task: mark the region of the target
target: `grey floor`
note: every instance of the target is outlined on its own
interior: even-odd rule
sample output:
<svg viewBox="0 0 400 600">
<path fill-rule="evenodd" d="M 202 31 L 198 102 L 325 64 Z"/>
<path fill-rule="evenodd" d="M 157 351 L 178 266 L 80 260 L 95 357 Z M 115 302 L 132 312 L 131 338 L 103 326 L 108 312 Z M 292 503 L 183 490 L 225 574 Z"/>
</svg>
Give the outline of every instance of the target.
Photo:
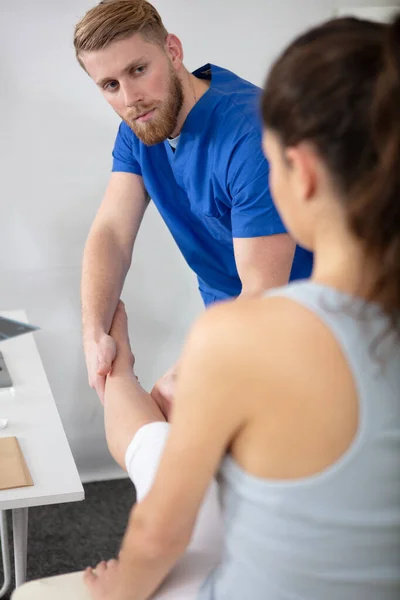
<svg viewBox="0 0 400 600">
<path fill-rule="evenodd" d="M 127 479 L 112 481 L 93 483 L 84 485 L 86 500 L 79 502 L 31 508 L 29 512 L 27 579 L 34 579 L 81 570 L 89 566 L 94 566 L 100 561 L 115 557 L 120 545 L 131 508 L 135 500 L 135 492 L 132 483 Z M 3 582 L 3 571 L 0 563 L 0 588 Z M 10 548 L 12 548 L 11 531 L 11 523 L 9 518 Z M 8 600 L 10 596 L 4 596 Z"/>
</svg>

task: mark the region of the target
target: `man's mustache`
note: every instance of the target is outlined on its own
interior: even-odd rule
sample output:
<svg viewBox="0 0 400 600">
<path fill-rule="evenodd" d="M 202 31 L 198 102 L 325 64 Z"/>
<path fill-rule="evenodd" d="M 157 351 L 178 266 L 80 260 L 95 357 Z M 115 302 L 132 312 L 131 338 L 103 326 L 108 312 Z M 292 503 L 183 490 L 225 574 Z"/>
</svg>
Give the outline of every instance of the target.
<svg viewBox="0 0 400 600">
<path fill-rule="evenodd" d="M 134 108 L 132 108 L 128 109 L 127 114 L 127 118 L 131 120 L 135 120 L 139 117 L 149 112 L 155 108 L 155 106 L 153 105 L 149 105 L 147 106 L 143 105 L 139 105 Z"/>
</svg>

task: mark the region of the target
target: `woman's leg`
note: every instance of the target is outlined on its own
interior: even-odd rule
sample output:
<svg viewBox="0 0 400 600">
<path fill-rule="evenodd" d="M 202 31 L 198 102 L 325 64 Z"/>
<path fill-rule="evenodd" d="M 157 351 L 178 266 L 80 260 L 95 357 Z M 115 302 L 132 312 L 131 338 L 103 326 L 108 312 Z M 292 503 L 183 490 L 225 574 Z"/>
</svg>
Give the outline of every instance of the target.
<svg viewBox="0 0 400 600">
<path fill-rule="evenodd" d="M 151 487 L 169 432 L 169 426 L 155 401 L 140 385 L 133 374 L 133 357 L 130 349 L 127 331 L 126 315 L 124 309 L 120 306 L 114 319 L 111 334 L 117 342 L 117 357 L 113 365 L 112 375 L 107 378 L 104 403 L 106 436 L 110 451 L 118 463 L 127 470 L 136 490 L 138 502 L 142 500 Z M 214 481 L 209 489 L 199 514 L 195 529 L 189 547 L 168 578 L 152 598 L 156 600 L 194 600 L 203 581 L 218 562 L 221 554 L 222 540 L 222 523 L 219 506 L 217 485 Z M 83 576 L 81 572 L 31 582 L 24 585 L 13 593 L 12 600 L 91 600 L 83 581 Z"/>
<path fill-rule="evenodd" d="M 186 553 L 179 561 L 167 579 L 152 598 L 156 600 L 195 600 L 202 582 L 218 563 L 221 554 L 222 538 L 222 525 L 219 505 L 217 483 L 212 482 L 200 511 L 192 539 Z M 131 479 L 135 485 L 139 502 L 145 496 L 152 484 L 169 432 L 169 424 L 160 422 L 154 422 L 143 426 L 134 436 L 126 452 L 126 466 Z M 79 572 L 30 582 L 16 589 L 11 600 L 82 600 L 91 600 L 83 581 L 83 573 Z"/>
</svg>

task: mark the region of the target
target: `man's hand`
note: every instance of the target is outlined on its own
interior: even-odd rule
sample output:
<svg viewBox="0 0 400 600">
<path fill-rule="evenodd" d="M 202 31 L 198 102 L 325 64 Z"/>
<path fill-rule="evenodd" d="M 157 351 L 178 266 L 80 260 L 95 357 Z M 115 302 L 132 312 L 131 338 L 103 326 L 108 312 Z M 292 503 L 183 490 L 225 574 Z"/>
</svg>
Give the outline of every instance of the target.
<svg viewBox="0 0 400 600">
<path fill-rule="evenodd" d="M 159 406 L 167 421 L 169 416 L 175 394 L 178 365 L 178 363 L 175 363 L 156 383 L 151 391 L 151 395 Z"/>
<path fill-rule="evenodd" d="M 84 344 L 85 348 L 86 364 L 87 364 L 89 385 L 96 391 L 102 403 L 104 402 L 104 393 L 106 376 L 110 373 L 116 354 L 116 344 L 114 340 L 111 336 L 104 333 L 97 341 L 93 340 L 89 340 Z"/>
</svg>

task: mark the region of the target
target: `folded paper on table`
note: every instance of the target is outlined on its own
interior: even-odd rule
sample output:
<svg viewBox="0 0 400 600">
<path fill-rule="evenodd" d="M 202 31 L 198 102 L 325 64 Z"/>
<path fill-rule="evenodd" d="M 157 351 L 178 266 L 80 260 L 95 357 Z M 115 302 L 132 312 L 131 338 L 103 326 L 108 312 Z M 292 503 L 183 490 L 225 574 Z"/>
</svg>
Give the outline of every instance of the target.
<svg viewBox="0 0 400 600">
<path fill-rule="evenodd" d="M 16 437 L 8 437 L 4 438 L 0 438 L 0 490 L 22 487 L 33 486 L 33 482 L 20 446 Z"/>
</svg>

